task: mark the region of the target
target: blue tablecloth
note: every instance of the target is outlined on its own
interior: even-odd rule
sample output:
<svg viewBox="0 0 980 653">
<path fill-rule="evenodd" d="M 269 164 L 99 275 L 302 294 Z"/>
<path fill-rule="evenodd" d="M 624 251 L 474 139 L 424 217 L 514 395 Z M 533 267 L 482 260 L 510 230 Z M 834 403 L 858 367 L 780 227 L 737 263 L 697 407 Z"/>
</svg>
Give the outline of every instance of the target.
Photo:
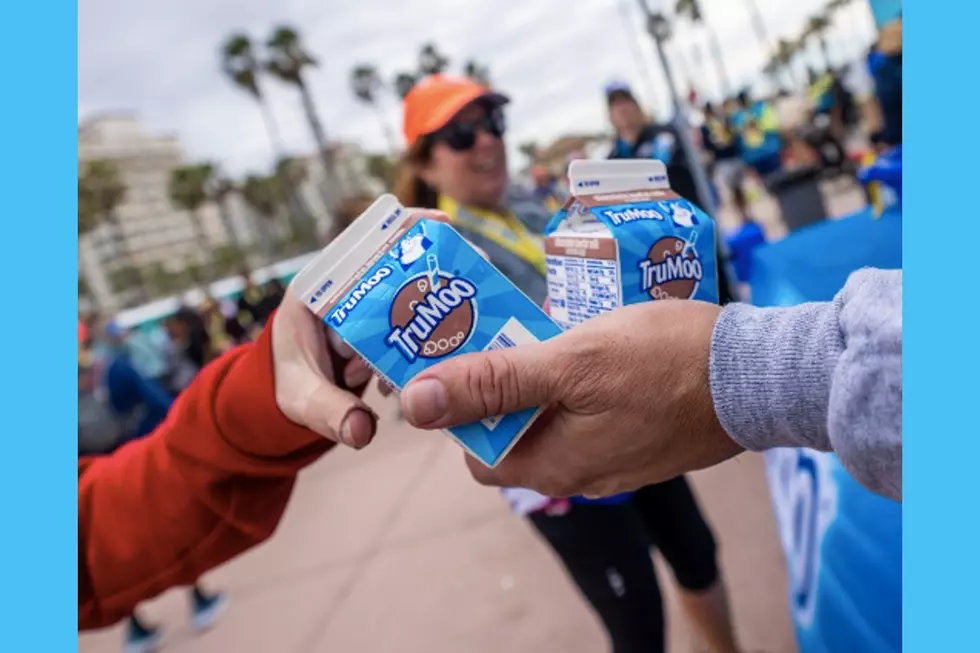
<svg viewBox="0 0 980 653">
<path fill-rule="evenodd" d="M 902 264 L 901 251 L 902 225 L 900 213 L 887 212 L 880 218 L 874 220 L 869 209 L 846 218 L 818 223 L 794 232 L 782 240 L 761 246 L 754 252 L 750 285 L 752 303 L 762 306 L 787 306 L 809 301 L 824 301 L 832 299 L 852 272 L 863 267 L 898 269 Z"/>
<path fill-rule="evenodd" d="M 766 454 L 767 474 L 790 581 L 790 602 L 800 653 L 901 653 L 901 555 L 901 505 L 868 492 L 845 471 L 835 456 L 804 449 L 781 449 Z M 867 210 L 848 218 L 820 223 L 798 231 L 780 241 L 762 246 L 754 253 L 751 284 L 752 302 L 764 306 L 786 306 L 808 301 L 831 300 L 853 271 L 862 267 L 901 268 L 901 214 L 887 213 L 876 221 Z"/>
</svg>

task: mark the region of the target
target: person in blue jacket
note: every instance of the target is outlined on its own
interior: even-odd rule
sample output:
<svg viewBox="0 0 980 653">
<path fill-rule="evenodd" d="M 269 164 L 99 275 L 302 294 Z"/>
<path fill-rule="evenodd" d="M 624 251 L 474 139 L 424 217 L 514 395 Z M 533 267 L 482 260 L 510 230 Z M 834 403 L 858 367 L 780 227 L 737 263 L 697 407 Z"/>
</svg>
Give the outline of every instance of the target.
<svg viewBox="0 0 980 653">
<path fill-rule="evenodd" d="M 117 323 L 109 321 L 105 328 L 105 352 L 107 358 L 102 381 L 110 409 L 120 423 L 123 435 L 120 446 L 130 441 L 149 436 L 166 417 L 174 400 L 173 396 L 158 382 L 142 375 L 134 365 L 126 346 L 127 333 Z M 223 593 L 208 594 L 196 583 L 191 589 L 192 625 L 199 630 L 208 629 L 228 602 Z M 124 653 L 148 653 L 160 645 L 161 634 L 158 628 L 144 623 L 133 613 L 128 620 L 125 638 Z"/>
</svg>

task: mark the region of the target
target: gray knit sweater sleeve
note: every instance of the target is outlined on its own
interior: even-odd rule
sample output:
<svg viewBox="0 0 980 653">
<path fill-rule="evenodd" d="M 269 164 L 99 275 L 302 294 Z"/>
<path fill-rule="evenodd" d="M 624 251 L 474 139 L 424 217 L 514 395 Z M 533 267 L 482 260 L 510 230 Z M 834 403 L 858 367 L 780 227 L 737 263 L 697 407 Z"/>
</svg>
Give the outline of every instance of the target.
<svg viewBox="0 0 980 653">
<path fill-rule="evenodd" d="M 847 470 L 860 482 L 874 492 L 900 500 L 902 484 L 902 271 L 865 270 L 855 272 L 832 302 L 806 304 L 788 308 L 759 308 L 741 304 L 728 305 L 722 312 L 713 332 L 710 367 L 711 387 L 716 412 L 725 431 L 744 448 L 757 451 L 780 447 L 802 447 L 835 452 Z"/>
</svg>

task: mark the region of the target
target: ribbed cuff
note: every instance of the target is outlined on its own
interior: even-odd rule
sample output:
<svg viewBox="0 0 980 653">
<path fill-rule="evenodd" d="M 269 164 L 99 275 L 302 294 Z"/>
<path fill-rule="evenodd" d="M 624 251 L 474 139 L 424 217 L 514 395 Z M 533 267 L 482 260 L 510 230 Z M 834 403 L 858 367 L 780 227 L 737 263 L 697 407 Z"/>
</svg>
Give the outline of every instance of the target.
<svg viewBox="0 0 980 653">
<path fill-rule="evenodd" d="M 836 303 L 811 303 L 789 308 L 758 308 L 743 304 L 732 304 L 724 308 L 713 330 L 710 363 L 710 382 L 714 405 L 719 421 L 731 438 L 744 448 L 757 451 L 781 447 L 803 447 L 826 451 L 830 449 L 827 425 L 827 415 L 832 375 L 843 348 L 838 319 L 839 307 Z"/>
</svg>

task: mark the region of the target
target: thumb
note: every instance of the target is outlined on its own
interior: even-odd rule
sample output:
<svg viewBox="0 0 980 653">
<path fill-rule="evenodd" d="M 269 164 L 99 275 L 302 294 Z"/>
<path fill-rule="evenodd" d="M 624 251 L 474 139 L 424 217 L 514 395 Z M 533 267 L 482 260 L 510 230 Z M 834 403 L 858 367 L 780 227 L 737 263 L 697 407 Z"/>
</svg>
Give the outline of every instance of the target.
<svg viewBox="0 0 980 653">
<path fill-rule="evenodd" d="M 564 372 L 560 352 L 553 341 L 524 345 L 513 348 L 482 353 L 468 354 L 450 359 L 423 372 L 406 385 L 401 395 L 402 412 L 407 421 L 414 426 L 427 429 L 443 428 L 474 422 L 484 418 L 510 413 L 558 401 L 559 382 Z"/>
</svg>

